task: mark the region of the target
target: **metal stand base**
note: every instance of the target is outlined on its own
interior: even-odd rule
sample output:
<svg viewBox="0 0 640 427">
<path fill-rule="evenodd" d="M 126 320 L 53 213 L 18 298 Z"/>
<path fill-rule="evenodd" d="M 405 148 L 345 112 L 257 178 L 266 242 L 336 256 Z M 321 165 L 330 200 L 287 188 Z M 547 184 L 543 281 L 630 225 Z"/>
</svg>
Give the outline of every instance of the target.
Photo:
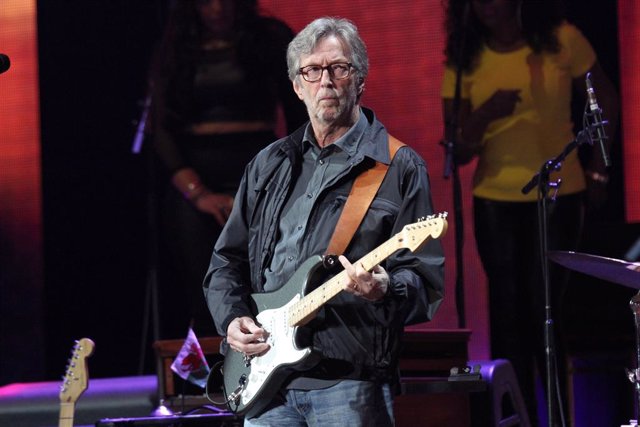
<svg viewBox="0 0 640 427">
<path fill-rule="evenodd" d="M 632 371 L 627 369 L 627 374 L 630 381 L 634 384 L 635 394 L 635 413 L 636 419 L 630 421 L 630 425 L 637 426 L 637 420 L 639 416 L 640 406 L 640 292 L 632 297 L 629 304 L 634 316 L 636 336 L 636 368 Z"/>
</svg>

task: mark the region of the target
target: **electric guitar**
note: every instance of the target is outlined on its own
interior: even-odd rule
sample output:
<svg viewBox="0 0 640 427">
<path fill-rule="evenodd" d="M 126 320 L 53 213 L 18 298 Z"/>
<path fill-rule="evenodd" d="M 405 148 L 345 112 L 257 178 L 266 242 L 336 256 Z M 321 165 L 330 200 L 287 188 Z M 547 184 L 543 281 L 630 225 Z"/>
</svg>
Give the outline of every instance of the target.
<svg viewBox="0 0 640 427">
<path fill-rule="evenodd" d="M 223 380 L 224 392 L 228 407 L 231 411 L 251 417 L 266 406 L 277 392 L 287 377 L 294 371 L 308 370 L 318 362 L 319 356 L 308 346 L 301 344 L 306 333 L 299 329 L 313 319 L 320 308 L 333 297 L 344 289 L 349 280 L 345 270 L 336 275 L 317 288 L 307 294 L 308 289 L 315 283 L 314 279 L 323 273 L 322 256 L 314 256 L 305 261 L 284 286 L 273 292 L 252 294 L 251 298 L 258 323 L 269 333 L 266 341 L 271 348 L 261 356 L 246 357 L 241 353 L 230 350 L 226 354 L 223 367 Z M 443 235 L 447 230 L 446 212 L 406 226 L 393 237 L 357 261 L 369 271 L 399 249 L 417 250 L 430 238 L 437 238 Z"/>
<path fill-rule="evenodd" d="M 75 403 L 88 386 L 88 368 L 86 362 L 86 358 L 92 354 L 94 350 L 94 342 L 88 338 L 82 338 L 75 344 L 59 393 L 60 403 L 59 427 L 73 427 Z"/>
</svg>

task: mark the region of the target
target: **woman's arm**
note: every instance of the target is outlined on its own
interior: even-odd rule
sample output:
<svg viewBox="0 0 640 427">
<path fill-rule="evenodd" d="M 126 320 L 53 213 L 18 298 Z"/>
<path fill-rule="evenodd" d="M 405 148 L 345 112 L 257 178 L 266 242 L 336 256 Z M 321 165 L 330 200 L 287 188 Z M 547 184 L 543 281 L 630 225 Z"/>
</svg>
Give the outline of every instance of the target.
<svg viewBox="0 0 640 427">
<path fill-rule="evenodd" d="M 455 141 L 455 154 L 457 163 L 465 164 L 471 161 L 475 155 L 479 154 L 482 148 L 483 139 L 487 128 L 492 121 L 511 115 L 520 99 L 519 90 L 497 89 L 491 97 L 478 108 L 472 111 L 470 99 L 461 99 L 457 120 L 453 121 L 453 98 L 443 98 L 443 106 L 445 125 L 445 138 L 449 141 Z M 451 123 L 456 123 L 452 127 Z"/>
</svg>

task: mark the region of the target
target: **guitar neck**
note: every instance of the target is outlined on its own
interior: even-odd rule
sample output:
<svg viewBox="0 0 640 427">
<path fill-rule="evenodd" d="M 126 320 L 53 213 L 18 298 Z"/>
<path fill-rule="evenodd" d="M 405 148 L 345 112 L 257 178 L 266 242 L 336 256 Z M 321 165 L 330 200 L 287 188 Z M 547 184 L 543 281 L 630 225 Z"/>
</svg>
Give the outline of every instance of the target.
<svg viewBox="0 0 640 427">
<path fill-rule="evenodd" d="M 344 270 L 291 306 L 289 310 L 289 327 L 302 326 L 312 320 L 319 308 L 336 295 L 343 290 L 346 285 L 350 280 L 345 270 Z M 403 247 L 401 233 L 399 233 L 354 263 L 359 263 L 368 271 L 386 259 L 397 250 Z"/>
<path fill-rule="evenodd" d="M 59 427 L 73 427 L 75 404 L 74 402 L 61 402 L 60 408 L 59 423 Z"/>
</svg>

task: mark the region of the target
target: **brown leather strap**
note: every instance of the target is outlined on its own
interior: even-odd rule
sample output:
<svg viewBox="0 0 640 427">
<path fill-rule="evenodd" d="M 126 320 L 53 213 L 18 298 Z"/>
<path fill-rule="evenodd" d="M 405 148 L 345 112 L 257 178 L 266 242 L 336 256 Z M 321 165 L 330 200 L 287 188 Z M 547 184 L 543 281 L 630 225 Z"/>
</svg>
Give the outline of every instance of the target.
<svg viewBox="0 0 640 427">
<path fill-rule="evenodd" d="M 356 178 L 335 229 L 325 254 L 330 255 L 338 255 L 343 254 L 362 220 L 381 184 L 388 169 L 388 165 L 376 161 L 375 166 L 363 172 Z M 390 155 L 392 161 L 398 149 L 405 145 L 393 136 L 389 135 L 388 140 Z"/>
</svg>

